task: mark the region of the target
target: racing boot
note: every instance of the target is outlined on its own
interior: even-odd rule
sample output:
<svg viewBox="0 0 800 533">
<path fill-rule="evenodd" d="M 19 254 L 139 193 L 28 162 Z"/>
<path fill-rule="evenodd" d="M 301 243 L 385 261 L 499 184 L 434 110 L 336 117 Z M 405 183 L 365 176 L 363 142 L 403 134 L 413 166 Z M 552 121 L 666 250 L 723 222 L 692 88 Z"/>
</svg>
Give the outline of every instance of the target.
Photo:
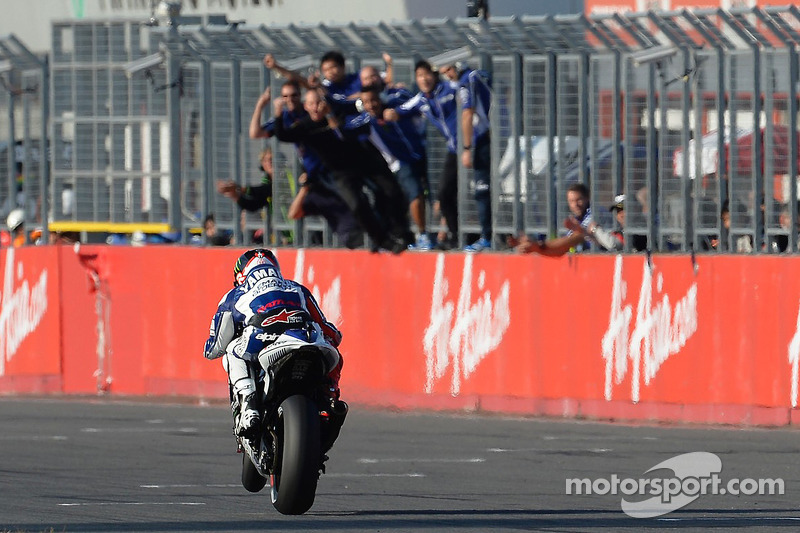
<svg viewBox="0 0 800 533">
<path fill-rule="evenodd" d="M 248 438 L 252 438 L 256 436 L 259 427 L 260 419 L 260 414 L 257 407 L 257 400 L 255 392 L 242 397 L 240 401 L 238 418 L 236 422 L 235 432 L 237 436 Z"/>
</svg>

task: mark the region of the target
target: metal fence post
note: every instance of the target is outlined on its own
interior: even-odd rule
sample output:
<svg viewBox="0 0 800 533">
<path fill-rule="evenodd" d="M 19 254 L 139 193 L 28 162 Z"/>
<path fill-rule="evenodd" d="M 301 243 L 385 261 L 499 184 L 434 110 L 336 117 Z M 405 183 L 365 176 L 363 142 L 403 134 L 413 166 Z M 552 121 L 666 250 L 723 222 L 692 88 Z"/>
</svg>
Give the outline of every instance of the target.
<svg viewBox="0 0 800 533">
<path fill-rule="evenodd" d="M 655 65 L 657 77 L 654 81 L 657 85 L 657 108 L 658 118 L 653 125 L 653 130 L 655 134 L 657 159 L 655 184 L 654 188 L 648 185 L 649 198 L 656 198 L 651 204 L 657 206 L 656 212 L 658 215 L 656 228 L 657 241 L 656 250 L 666 250 L 670 247 L 666 237 L 666 229 L 669 225 L 667 218 L 668 211 L 667 206 L 667 189 L 662 179 L 664 172 L 663 166 L 664 156 L 668 152 L 667 139 L 668 128 L 667 109 L 668 105 L 667 84 L 665 77 L 665 64 L 660 62 Z M 656 122 L 659 127 L 656 129 Z"/>
<path fill-rule="evenodd" d="M 238 182 L 242 179 L 243 173 L 242 152 L 239 148 L 241 145 L 242 126 L 241 107 L 241 62 L 235 58 L 231 58 L 231 109 L 233 113 L 232 122 L 232 138 L 233 146 L 231 151 L 234 157 L 233 168 L 234 180 Z M 241 223 L 241 216 L 242 210 L 237 204 L 234 208 L 233 232 L 235 243 L 240 245 L 243 244 L 243 229 Z"/>
<path fill-rule="evenodd" d="M 552 51 L 548 51 L 547 56 L 547 154 L 548 161 L 547 168 L 547 203 L 548 207 L 547 218 L 548 236 L 555 236 L 558 228 L 557 219 L 557 181 L 555 143 L 559 138 L 557 128 L 557 55 Z"/>
<path fill-rule="evenodd" d="M 693 87 L 692 81 L 697 78 L 696 73 L 691 72 L 689 66 L 694 56 L 688 48 L 682 46 L 685 70 L 689 78 L 682 83 L 681 100 L 682 113 L 681 144 L 685 155 L 683 163 L 681 195 L 682 203 L 684 207 L 682 219 L 683 226 L 682 239 L 682 251 L 698 249 L 698 243 L 694 236 L 693 222 L 696 218 L 700 201 L 699 197 L 692 197 L 692 183 L 689 172 L 689 166 L 688 147 L 690 140 L 691 95 Z M 701 138 L 700 127 L 700 122 L 695 122 L 694 126 L 697 138 Z M 695 98 L 699 99 L 699 94 L 695 93 Z"/>
<path fill-rule="evenodd" d="M 611 122 L 612 144 L 612 171 L 613 195 L 622 194 L 624 187 L 624 179 L 621 153 L 622 143 L 622 129 L 619 124 L 622 117 L 622 56 L 620 50 L 615 50 L 613 55 L 614 59 L 614 70 L 612 86 L 612 118 Z M 630 202 L 630 198 L 625 199 Z"/>
<path fill-rule="evenodd" d="M 725 144 L 724 133 L 726 129 L 724 96 L 726 92 L 726 87 L 730 86 L 728 77 L 726 75 L 726 58 L 725 51 L 721 45 L 716 47 L 718 61 L 717 70 L 717 92 L 715 112 L 717 116 L 717 149 L 719 170 L 717 178 L 717 192 L 721 208 L 729 199 L 728 191 L 730 174 L 725 156 Z M 727 249 L 731 251 L 735 250 L 732 231 L 725 229 L 721 215 L 718 220 L 718 233 L 721 241 L 723 237 L 727 238 Z M 701 151 L 701 140 L 699 140 L 696 149 L 699 158 Z M 696 179 L 701 178 L 698 174 Z"/>
<path fill-rule="evenodd" d="M 797 93 L 798 81 L 798 53 L 793 43 L 787 43 L 789 67 L 789 75 L 787 97 L 788 102 L 789 132 L 789 159 L 788 163 L 789 173 L 789 197 L 790 225 L 788 247 L 789 253 L 796 253 L 798 249 L 798 233 L 796 229 L 798 225 L 798 189 L 797 185 L 798 167 L 798 133 L 797 129 L 798 125 L 797 115 L 798 111 Z"/>
<path fill-rule="evenodd" d="M 578 72 L 579 70 L 577 91 L 578 101 L 578 125 L 577 137 L 579 138 L 578 153 L 579 166 L 578 171 L 579 181 L 584 184 L 590 187 L 590 177 L 587 172 L 587 163 L 592 152 L 588 149 L 588 145 L 591 140 L 591 131 L 589 127 L 589 73 L 590 73 L 588 52 L 582 51 L 578 57 Z"/>
<path fill-rule="evenodd" d="M 167 82 L 169 86 L 167 90 L 167 108 L 169 120 L 169 146 L 170 152 L 169 175 L 170 191 L 168 221 L 172 231 L 181 231 L 181 242 L 188 242 L 186 231 L 182 231 L 181 186 L 181 125 L 180 94 L 181 88 L 179 84 L 175 83 L 179 78 L 180 72 L 180 62 L 178 56 L 169 46 L 165 46 Z"/>
<path fill-rule="evenodd" d="M 201 74 L 199 88 L 200 116 L 200 126 L 202 133 L 201 139 L 203 152 L 201 160 L 201 181 L 203 189 L 203 218 L 213 211 L 212 196 L 215 190 L 214 183 L 212 154 L 213 155 L 211 130 L 213 121 L 211 111 L 213 98 L 211 87 L 211 65 L 209 59 L 203 58 L 200 62 Z M 203 230 L 203 241 L 207 241 Z"/>
<path fill-rule="evenodd" d="M 753 109 L 754 123 L 752 143 L 754 154 L 752 164 L 754 197 L 753 206 L 754 211 L 752 224 L 753 238 L 753 248 L 755 252 L 761 251 L 764 245 L 764 220 L 760 214 L 760 206 L 765 204 L 764 189 L 764 177 L 763 170 L 764 154 L 760 148 L 763 144 L 763 138 L 761 130 L 761 113 L 762 109 L 761 94 L 761 53 L 757 42 L 752 42 L 753 62 Z"/>
<path fill-rule="evenodd" d="M 655 127 L 656 107 L 655 92 L 657 66 L 649 63 L 648 68 L 646 99 L 646 106 L 648 117 L 646 132 L 646 143 L 647 159 L 646 172 L 647 202 L 647 228 L 648 248 L 656 251 L 659 247 L 659 235 L 656 218 L 656 210 L 659 204 L 656 192 L 658 181 L 658 160 L 656 156 L 657 148 L 657 140 Z"/>
<path fill-rule="evenodd" d="M 39 91 L 41 104 L 40 147 L 40 187 L 42 222 L 42 239 L 45 244 L 49 242 L 50 196 L 50 169 L 56 157 L 51 157 L 49 140 L 50 122 L 50 100 L 49 58 L 45 56 L 42 63 L 41 74 L 41 86 Z"/>
<path fill-rule="evenodd" d="M 14 110 L 16 98 L 12 91 L 6 87 L 7 125 L 7 136 L 8 142 L 6 151 L 7 163 L 8 186 L 9 212 L 16 206 L 17 189 L 15 151 L 15 114 Z M 7 81 L 11 82 L 14 71 L 12 70 L 5 75 Z M 24 209 L 24 220 L 28 219 L 27 209 Z M 5 219 L 1 222 L 5 223 Z"/>
<path fill-rule="evenodd" d="M 523 90 L 522 59 L 519 54 L 512 54 L 512 74 L 514 78 L 513 84 L 516 89 L 513 93 L 513 101 L 508 104 L 516 111 L 510 121 L 510 135 L 514 148 L 514 158 L 513 163 L 515 171 L 514 190 L 514 207 L 512 213 L 513 223 L 513 233 L 516 235 L 523 231 L 524 223 L 524 203 L 522 199 L 522 180 L 528 179 L 519 171 L 522 167 L 519 141 L 521 137 L 530 146 L 529 141 L 523 137 L 524 130 L 522 116 L 523 103 L 522 94 Z M 492 153 L 492 172 L 496 174 L 492 179 L 493 198 L 499 198 L 499 177 L 495 171 L 500 160 L 500 149 Z M 499 142 L 499 135 L 492 135 L 493 145 L 497 146 Z"/>
</svg>

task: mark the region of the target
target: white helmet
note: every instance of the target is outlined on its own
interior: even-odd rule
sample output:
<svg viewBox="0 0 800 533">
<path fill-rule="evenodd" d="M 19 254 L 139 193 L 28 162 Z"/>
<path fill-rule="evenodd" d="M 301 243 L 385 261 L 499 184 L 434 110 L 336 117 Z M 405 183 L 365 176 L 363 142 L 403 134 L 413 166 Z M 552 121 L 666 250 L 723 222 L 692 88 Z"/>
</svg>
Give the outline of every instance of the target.
<svg viewBox="0 0 800 533">
<path fill-rule="evenodd" d="M 24 221 L 24 210 L 21 208 L 17 208 L 12 210 L 9 214 L 7 218 L 6 223 L 10 231 L 16 230 Z"/>
</svg>

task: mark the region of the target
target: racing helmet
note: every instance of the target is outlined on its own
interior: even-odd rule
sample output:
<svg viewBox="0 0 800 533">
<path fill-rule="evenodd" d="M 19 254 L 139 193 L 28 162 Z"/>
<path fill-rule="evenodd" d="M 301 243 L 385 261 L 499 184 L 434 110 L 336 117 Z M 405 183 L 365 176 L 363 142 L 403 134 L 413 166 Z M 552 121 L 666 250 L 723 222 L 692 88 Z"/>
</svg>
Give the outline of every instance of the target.
<svg viewBox="0 0 800 533">
<path fill-rule="evenodd" d="M 255 267 L 261 265 L 270 265 L 280 272 L 280 269 L 278 261 L 274 254 L 268 249 L 261 248 L 249 250 L 240 256 L 236 262 L 233 271 L 233 286 L 237 287 L 242 284 L 249 273 Z"/>
</svg>

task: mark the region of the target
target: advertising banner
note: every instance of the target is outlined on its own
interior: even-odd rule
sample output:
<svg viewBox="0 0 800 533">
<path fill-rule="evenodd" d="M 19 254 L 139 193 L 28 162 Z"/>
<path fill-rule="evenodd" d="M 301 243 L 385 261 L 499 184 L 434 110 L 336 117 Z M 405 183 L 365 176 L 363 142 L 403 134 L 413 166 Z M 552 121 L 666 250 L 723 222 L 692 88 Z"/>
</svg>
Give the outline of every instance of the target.
<svg viewBox="0 0 800 533">
<path fill-rule="evenodd" d="M 59 272 L 55 253 L 45 248 L 28 247 L 19 249 L 9 248 L 0 250 L 0 332 L 0 391 L 43 392 L 54 392 L 60 387 L 61 368 L 60 363 L 60 325 Z"/>
<path fill-rule="evenodd" d="M 351 401 L 386 407 L 501 411 L 564 416 L 766 424 L 790 424 L 797 404 L 800 360 L 800 281 L 792 274 L 800 258 L 787 256 L 571 255 L 555 259 L 532 255 L 440 253 L 372 254 L 365 251 L 277 249 L 283 275 L 309 286 L 325 314 L 344 332 L 342 394 Z M 58 379 L 55 392 L 227 397 L 227 382 L 220 360 L 206 361 L 201 353 L 212 316 L 221 297 L 232 287 L 232 266 L 243 249 L 154 246 L 137 247 L 44 247 L 2 251 L 3 293 L 0 392 L 25 392 L 9 382 L 9 376 L 32 375 Z"/>
</svg>

